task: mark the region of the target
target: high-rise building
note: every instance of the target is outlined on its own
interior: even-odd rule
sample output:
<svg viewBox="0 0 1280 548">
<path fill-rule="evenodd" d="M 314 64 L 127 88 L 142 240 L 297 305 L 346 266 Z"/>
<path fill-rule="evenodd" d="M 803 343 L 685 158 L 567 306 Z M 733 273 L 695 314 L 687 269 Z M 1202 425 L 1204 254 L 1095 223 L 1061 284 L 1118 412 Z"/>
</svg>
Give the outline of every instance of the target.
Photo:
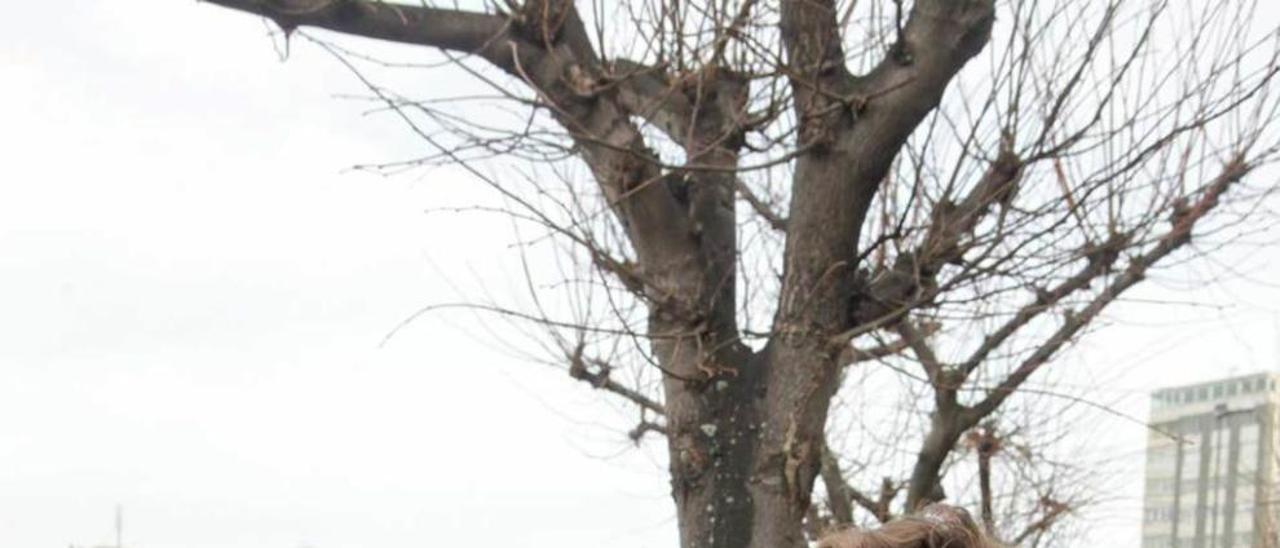
<svg viewBox="0 0 1280 548">
<path fill-rule="evenodd" d="M 1277 428 L 1280 423 L 1280 395 L 1277 391 L 1277 374 L 1255 374 L 1199 384 L 1162 389 L 1152 394 L 1149 438 L 1147 443 L 1142 548 L 1279 548 L 1280 473 Z"/>
</svg>

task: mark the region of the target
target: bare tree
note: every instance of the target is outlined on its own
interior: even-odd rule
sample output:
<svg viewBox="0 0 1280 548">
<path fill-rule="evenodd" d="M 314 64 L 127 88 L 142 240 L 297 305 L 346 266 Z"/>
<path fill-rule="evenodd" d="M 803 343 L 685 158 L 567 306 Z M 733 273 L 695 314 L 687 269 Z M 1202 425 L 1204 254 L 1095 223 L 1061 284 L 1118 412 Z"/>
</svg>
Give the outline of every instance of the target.
<svg viewBox="0 0 1280 548">
<path fill-rule="evenodd" d="M 435 49 L 495 90 L 487 96 L 416 99 L 375 84 L 367 69 L 431 70 L 429 65 L 386 63 L 312 36 L 367 84 L 371 98 L 402 119 L 434 150 L 421 158 L 371 168 L 391 170 L 438 162 L 461 164 L 504 197 L 504 212 L 541 231 L 535 238 L 571 249 L 559 305 L 538 299 L 531 312 L 488 306 L 485 310 L 542 327 L 572 377 L 622 397 L 641 410 L 634 436 L 665 435 L 682 547 L 780 548 L 806 545 L 805 522 L 853 523 L 855 511 L 881 521 L 939 498 L 949 466 L 975 466 L 982 526 L 1013 543 L 1038 539 L 1071 508 L 1070 496 L 1034 489 L 1004 506 L 1025 519 L 1003 531 L 995 509 L 998 485 L 1013 486 L 1045 469 L 1019 441 L 1018 394 L 1028 394 L 1026 383 L 1153 270 L 1195 257 L 1246 233 L 1273 185 L 1255 175 L 1276 156 L 1277 29 L 1255 27 L 1253 2 L 1175 0 L 891 0 L 727 0 L 720 2 L 530 0 L 464 8 L 364 0 L 208 0 L 271 19 L 291 37 L 303 26 Z M 914 444 L 883 477 L 841 470 L 842 458 L 826 439 L 833 400 L 843 385 L 872 371 L 890 371 L 910 404 L 892 447 Z M 510 177 L 495 178 L 476 163 L 496 158 L 529 162 Z M 844 443 L 853 452 L 881 446 L 853 434 Z M 810 502 L 818 482 L 830 501 L 821 513 Z M 482 104 L 502 107 L 474 117 L 459 112 Z"/>
</svg>

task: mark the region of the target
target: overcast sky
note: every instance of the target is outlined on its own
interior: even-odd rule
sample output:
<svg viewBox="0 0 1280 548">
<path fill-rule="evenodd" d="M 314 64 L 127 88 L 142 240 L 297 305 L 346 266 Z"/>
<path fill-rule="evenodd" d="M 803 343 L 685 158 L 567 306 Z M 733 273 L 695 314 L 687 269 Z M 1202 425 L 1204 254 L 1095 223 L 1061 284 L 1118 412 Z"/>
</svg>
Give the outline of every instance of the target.
<svg viewBox="0 0 1280 548">
<path fill-rule="evenodd" d="M 113 507 L 123 504 L 130 548 L 313 548 L 420 546 L 672 547 L 676 533 L 659 447 L 628 451 L 625 416 L 558 372 L 511 356 L 447 316 L 426 317 L 381 347 L 382 336 L 424 304 L 456 300 L 475 287 L 503 293 L 513 280 L 501 270 L 511 230 L 489 217 L 425 214 L 429 208 L 482 195 L 462 170 L 443 168 L 390 179 L 344 170 L 352 165 L 410 157 L 420 145 L 392 121 L 369 118 L 333 95 L 360 88 L 342 68 L 313 47 L 298 46 L 286 63 L 275 55 L 262 21 L 191 1 L 167 0 L 24 2 L 0 19 L 0 386 L 0 546 L 37 548 L 102 543 L 111 539 Z M 1157 386 L 1275 368 L 1280 295 L 1274 249 L 1252 248 L 1157 277 L 1141 297 L 1214 305 L 1176 308 L 1131 303 L 1112 314 L 1113 329 L 1090 339 L 1066 359 L 1081 379 L 1106 378 L 1110 386 L 1097 396 L 1141 417 L 1146 414 L 1145 392 Z M 1103 522 L 1129 547 L 1137 547 L 1139 483 L 1122 487 Z M 1140 468 L 1141 426 L 1116 423 L 1122 461 Z M 1197 281 L 1222 277 L 1228 265 L 1246 275 L 1206 289 Z M 435 84 L 454 85 L 446 72 Z"/>
</svg>

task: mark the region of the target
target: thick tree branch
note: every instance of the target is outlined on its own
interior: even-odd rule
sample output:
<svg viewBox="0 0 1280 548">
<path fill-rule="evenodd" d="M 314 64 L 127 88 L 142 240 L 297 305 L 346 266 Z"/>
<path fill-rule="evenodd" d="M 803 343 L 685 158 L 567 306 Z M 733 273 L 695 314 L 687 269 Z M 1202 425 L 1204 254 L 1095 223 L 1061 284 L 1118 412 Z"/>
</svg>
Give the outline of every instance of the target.
<svg viewBox="0 0 1280 548">
<path fill-rule="evenodd" d="M 1115 276 L 1107 287 L 1103 290 L 1078 313 L 1067 313 L 1061 326 L 980 402 L 972 407 L 966 417 L 968 423 L 973 424 L 990 414 L 1035 372 L 1052 358 L 1055 353 L 1069 342 L 1110 304 L 1124 292 L 1144 279 L 1149 269 L 1170 254 L 1189 243 L 1196 224 L 1218 205 L 1223 195 L 1254 168 L 1238 155 L 1229 161 L 1218 176 L 1206 186 L 1194 203 L 1175 211 L 1171 229 L 1158 239 L 1154 247 L 1145 253 L 1130 260 L 1125 270 Z"/>
<path fill-rule="evenodd" d="M 859 239 L 873 198 L 909 135 L 940 101 L 950 79 L 987 43 L 993 16 L 993 0 L 921 0 L 916 3 L 897 50 L 866 78 L 854 79 L 845 66 L 833 0 L 787 0 L 781 4 L 781 33 L 786 51 L 796 120 L 798 126 L 793 191 L 784 257 L 783 276 L 769 353 L 773 362 L 766 372 L 762 413 L 787 420 L 765 425 L 756 467 L 777 475 L 781 493 L 755 489 L 756 497 L 782 507 L 781 498 L 801 510 L 807 508 L 813 477 L 819 471 L 823 428 L 838 369 L 836 361 L 848 340 L 832 343 L 853 327 L 850 303 L 855 294 Z M 791 548 L 801 545 L 794 532 L 757 522 L 754 538 L 765 545 Z M 948 440 L 939 438 L 932 443 L 944 446 Z"/>
<path fill-rule="evenodd" d="M 970 59 L 982 50 L 988 42 L 994 18 L 994 0 L 918 0 L 914 5 L 909 18 L 900 35 L 902 39 L 893 46 L 888 56 L 867 75 L 858 79 L 851 105 L 859 116 L 873 120 L 893 120 L 901 123 L 890 125 L 894 129 L 882 136 L 886 143 L 901 143 L 927 113 L 936 108 L 948 83 Z"/>
<path fill-rule="evenodd" d="M 676 286 L 689 286 L 700 273 L 696 249 L 689 245 L 689 225 L 685 209 L 664 186 L 658 160 L 645 144 L 641 135 L 616 102 L 596 93 L 604 77 L 577 13 L 570 2 L 530 2 L 520 20 L 494 15 L 363 0 L 209 0 L 217 5 L 266 16 L 288 30 L 299 26 L 313 26 L 383 40 L 436 47 L 478 55 L 526 83 L 550 109 L 553 116 L 582 150 L 581 156 L 599 182 L 641 257 L 643 273 L 658 272 L 643 278 L 653 283 L 649 295 L 654 301 L 689 310 L 693 306 L 672 301 Z"/>
<path fill-rule="evenodd" d="M 509 51 L 503 53 L 501 43 L 510 30 L 510 22 L 502 16 L 457 10 L 388 3 L 371 0 L 203 0 L 213 4 L 269 18 L 287 31 L 304 25 L 387 41 L 435 47 L 463 53 L 478 54 L 499 65 L 509 66 Z"/>
<path fill-rule="evenodd" d="M 861 504 L 865 506 L 871 502 L 870 500 L 847 484 L 840 467 L 837 455 L 828 446 L 824 446 L 821 462 L 820 474 L 828 496 L 828 505 L 835 523 L 842 526 L 852 525 L 853 521 L 853 511 L 852 504 L 856 499 Z"/>
<path fill-rule="evenodd" d="M 783 284 L 784 306 L 788 295 L 787 281 L 799 282 L 811 287 L 826 270 L 838 267 L 848 273 L 855 269 L 857 240 L 870 201 L 902 144 L 924 117 L 938 105 L 951 78 L 987 43 L 995 13 L 992 0 L 924 0 L 916 2 L 897 46 L 867 77 L 854 79 L 844 68 L 833 3 L 824 1 L 798 0 L 783 3 L 782 34 L 789 53 L 801 145 L 815 148 L 797 159 L 796 178 L 807 183 L 794 189 L 786 264 L 789 275 Z M 971 231 L 991 203 L 1008 198 L 1022 165 L 1008 152 L 997 159 L 990 172 L 969 197 L 920 251 L 932 261 L 943 261 L 955 255 L 955 235 Z M 894 287 L 869 292 L 886 304 L 903 299 L 877 297 L 886 293 L 917 293 L 916 288 L 895 278 L 920 279 L 917 259 L 903 257 L 895 270 L 901 271 L 881 282 Z M 884 315 L 885 307 L 853 305 L 855 313 L 851 319 L 856 326 Z M 790 276 L 810 255 L 827 256 L 823 263 L 806 265 L 807 275 L 795 279 Z"/>
<path fill-rule="evenodd" d="M 614 61 L 615 72 L 612 77 L 617 83 L 619 101 L 626 109 L 662 130 L 671 140 L 685 146 L 692 172 L 707 171 L 717 166 L 696 164 L 691 159 L 705 156 L 707 151 L 690 148 L 705 148 L 737 151 L 741 147 L 743 127 L 747 122 L 745 91 L 745 82 L 722 70 L 706 69 L 677 80 L 660 67 L 650 67 L 622 59 Z M 775 230 L 785 230 L 786 221 L 735 175 L 734 190 Z"/>
</svg>

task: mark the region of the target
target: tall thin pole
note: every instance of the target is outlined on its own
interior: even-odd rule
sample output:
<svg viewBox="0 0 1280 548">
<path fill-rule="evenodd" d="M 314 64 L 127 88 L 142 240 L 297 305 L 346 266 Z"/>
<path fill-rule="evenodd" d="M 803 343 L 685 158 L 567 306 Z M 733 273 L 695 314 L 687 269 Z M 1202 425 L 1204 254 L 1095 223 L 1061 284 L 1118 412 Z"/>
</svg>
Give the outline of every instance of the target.
<svg viewBox="0 0 1280 548">
<path fill-rule="evenodd" d="M 1221 456 L 1221 443 L 1222 439 L 1220 427 L 1222 418 L 1225 414 L 1225 405 L 1216 417 L 1211 442 L 1213 446 L 1211 469 L 1208 480 L 1209 485 L 1212 490 L 1211 525 L 1209 544 L 1210 548 L 1217 548 L 1219 503 L 1219 490 L 1221 478 L 1219 467 Z"/>
<path fill-rule="evenodd" d="M 116 504 L 115 521 L 115 531 L 116 535 L 115 544 L 116 548 L 123 548 L 122 538 L 123 526 L 123 514 L 121 504 Z"/>
</svg>

